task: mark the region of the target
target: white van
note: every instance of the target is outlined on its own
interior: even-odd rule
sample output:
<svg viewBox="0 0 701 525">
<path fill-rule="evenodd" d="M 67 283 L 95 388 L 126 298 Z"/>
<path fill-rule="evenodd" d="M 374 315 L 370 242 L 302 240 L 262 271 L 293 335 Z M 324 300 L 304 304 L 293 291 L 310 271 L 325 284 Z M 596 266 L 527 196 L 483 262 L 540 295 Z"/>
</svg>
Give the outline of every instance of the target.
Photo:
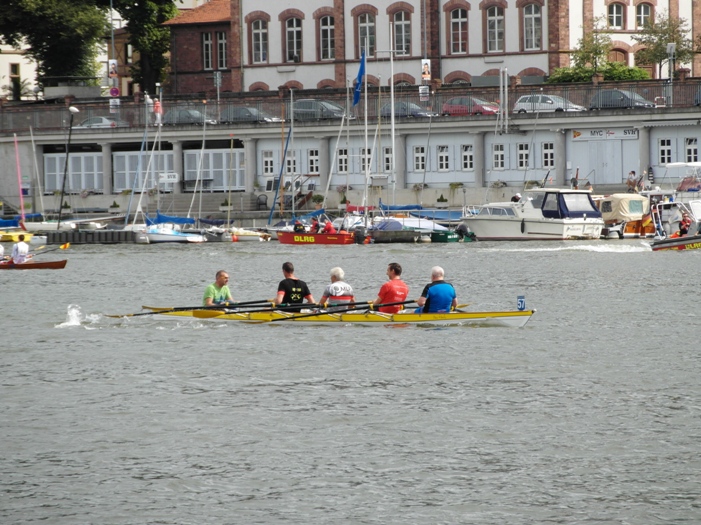
<svg viewBox="0 0 701 525">
<path fill-rule="evenodd" d="M 549 95 L 538 94 L 534 95 L 525 95 L 520 97 L 514 106 L 513 111 L 515 113 L 555 112 L 565 111 L 570 112 L 586 111 L 585 107 L 575 104 L 568 100 L 562 97 L 554 95 Z"/>
</svg>

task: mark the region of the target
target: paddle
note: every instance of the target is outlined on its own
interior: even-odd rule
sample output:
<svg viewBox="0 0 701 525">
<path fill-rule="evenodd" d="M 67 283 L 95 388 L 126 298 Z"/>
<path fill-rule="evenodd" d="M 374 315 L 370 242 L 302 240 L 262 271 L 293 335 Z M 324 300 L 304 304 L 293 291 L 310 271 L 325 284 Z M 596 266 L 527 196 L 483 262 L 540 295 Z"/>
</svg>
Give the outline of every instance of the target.
<svg viewBox="0 0 701 525">
<path fill-rule="evenodd" d="M 70 247 L 70 243 L 67 243 L 63 244 L 58 247 L 44 251 L 40 253 L 36 253 L 31 254 L 33 258 L 34 256 L 45 254 L 53 251 L 60 250 L 65 250 L 69 248 Z M 41 249 L 45 246 L 40 246 L 42 247 L 37 248 L 37 250 Z"/>
</svg>

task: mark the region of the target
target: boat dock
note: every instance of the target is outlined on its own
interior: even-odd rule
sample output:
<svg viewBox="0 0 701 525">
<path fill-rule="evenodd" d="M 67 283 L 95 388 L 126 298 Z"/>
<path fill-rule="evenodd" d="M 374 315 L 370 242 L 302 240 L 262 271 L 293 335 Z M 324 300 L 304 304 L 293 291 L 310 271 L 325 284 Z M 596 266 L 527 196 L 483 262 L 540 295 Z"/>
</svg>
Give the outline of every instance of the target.
<svg viewBox="0 0 701 525">
<path fill-rule="evenodd" d="M 138 232 L 119 230 L 101 229 L 103 230 L 86 230 L 64 231 L 51 231 L 41 235 L 46 235 L 46 245 L 53 244 L 59 245 L 65 243 L 78 244 L 107 244 L 138 243 Z"/>
</svg>

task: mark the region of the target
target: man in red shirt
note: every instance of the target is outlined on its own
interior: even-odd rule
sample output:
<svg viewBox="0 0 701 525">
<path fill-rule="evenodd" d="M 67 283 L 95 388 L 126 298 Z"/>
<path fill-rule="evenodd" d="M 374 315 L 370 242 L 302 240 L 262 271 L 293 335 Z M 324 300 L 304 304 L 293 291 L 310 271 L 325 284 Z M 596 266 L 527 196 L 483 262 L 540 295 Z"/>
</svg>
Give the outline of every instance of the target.
<svg viewBox="0 0 701 525">
<path fill-rule="evenodd" d="M 389 279 L 381 288 L 373 304 L 382 304 L 400 302 L 406 301 L 409 291 L 408 286 L 401 280 L 402 266 L 398 263 L 389 263 L 387 270 L 387 275 Z M 397 313 L 403 309 L 403 305 L 396 305 L 394 306 L 380 307 L 378 311 L 386 313 Z"/>
</svg>

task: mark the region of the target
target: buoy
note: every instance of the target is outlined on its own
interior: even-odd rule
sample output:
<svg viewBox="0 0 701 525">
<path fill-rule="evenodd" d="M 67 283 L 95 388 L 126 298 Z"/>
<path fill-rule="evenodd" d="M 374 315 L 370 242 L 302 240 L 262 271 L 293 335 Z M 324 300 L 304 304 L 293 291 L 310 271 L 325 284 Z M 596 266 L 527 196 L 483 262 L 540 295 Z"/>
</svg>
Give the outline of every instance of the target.
<svg viewBox="0 0 701 525">
<path fill-rule="evenodd" d="M 238 236 L 234 235 L 232 235 L 231 240 L 233 242 L 238 242 Z"/>
</svg>

